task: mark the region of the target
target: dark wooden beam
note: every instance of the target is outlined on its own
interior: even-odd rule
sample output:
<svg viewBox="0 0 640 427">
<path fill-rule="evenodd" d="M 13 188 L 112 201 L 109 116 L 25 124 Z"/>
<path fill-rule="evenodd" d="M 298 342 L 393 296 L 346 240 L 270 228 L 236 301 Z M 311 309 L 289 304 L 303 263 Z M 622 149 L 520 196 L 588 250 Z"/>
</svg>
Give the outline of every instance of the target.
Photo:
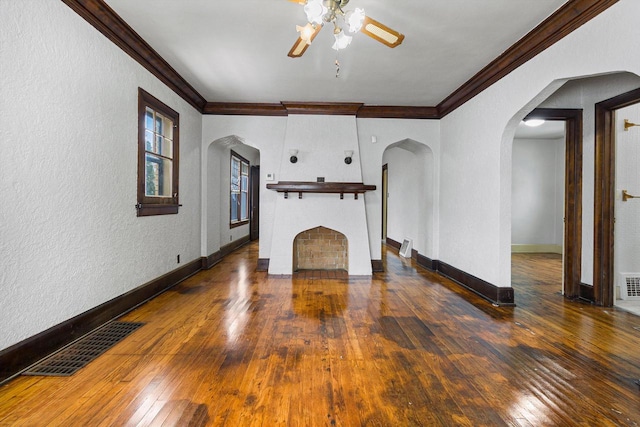
<svg viewBox="0 0 640 427">
<path fill-rule="evenodd" d="M 304 114 L 311 115 L 315 114 L 320 115 L 356 115 L 358 111 L 363 105 L 362 103 L 339 103 L 317 102 L 282 102 L 282 104 L 287 111 L 288 114 Z"/>
<path fill-rule="evenodd" d="M 213 102 L 208 102 L 205 106 L 203 112 L 204 114 L 217 115 L 243 115 L 266 116 L 287 116 L 288 114 L 286 108 L 280 103 L 235 103 Z"/>
<path fill-rule="evenodd" d="M 357 118 L 389 118 L 412 119 L 439 119 L 438 111 L 436 107 L 420 106 L 384 106 L 364 105 L 357 111 Z"/>
</svg>

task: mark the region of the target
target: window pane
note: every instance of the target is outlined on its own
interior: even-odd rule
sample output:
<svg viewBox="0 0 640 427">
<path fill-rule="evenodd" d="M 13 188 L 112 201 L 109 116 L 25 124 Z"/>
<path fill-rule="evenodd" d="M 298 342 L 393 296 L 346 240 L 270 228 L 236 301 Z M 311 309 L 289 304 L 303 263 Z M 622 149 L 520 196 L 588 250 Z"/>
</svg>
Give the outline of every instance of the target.
<svg viewBox="0 0 640 427">
<path fill-rule="evenodd" d="M 172 183 L 172 161 L 167 159 L 161 158 L 147 153 L 146 157 L 145 172 L 146 170 L 145 185 L 145 192 L 146 196 L 171 197 Z"/>
<path fill-rule="evenodd" d="M 242 174 L 244 175 L 248 175 L 249 167 L 247 163 L 243 162 L 242 163 Z"/>
<path fill-rule="evenodd" d="M 244 175 L 242 176 L 241 185 L 242 186 L 241 188 L 243 192 L 247 192 L 248 186 L 248 177 Z"/>
<path fill-rule="evenodd" d="M 153 110 L 148 107 L 146 108 L 145 123 L 145 129 L 152 131 L 154 130 L 154 124 L 153 126 L 154 119 L 154 115 Z"/>
<path fill-rule="evenodd" d="M 240 183 L 239 170 L 240 166 L 239 161 L 236 160 L 238 159 L 232 158 L 231 167 L 231 191 L 234 192 L 239 192 L 240 190 Z"/>
<path fill-rule="evenodd" d="M 156 135 L 154 143 L 152 144 L 150 148 L 147 148 L 147 151 L 166 157 L 171 158 L 173 157 L 172 152 L 173 144 L 171 140 L 164 138 L 160 135 Z"/>
<path fill-rule="evenodd" d="M 241 193 L 241 219 L 244 220 L 248 219 L 248 196 L 246 192 L 242 192 L 244 193 Z"/>
<path fill-rule="evenodd" d="M 150 130 L 146 130 L 145 133 L 145 150 L 148 151 L 154 151 L 153 148 L 154 133 Z"/>
<path fill-rule="evenodd" d="M 168 118 L 162 115 L 163 114 L 156 113 L 156 131 L 158 134 L 170 139 L 173 139 L 173 122 Z"/>
<path fill-rule="evenodd" d="M 238 206 L 237 202 L 238 198 L 238 194 L 231 194 L 231 200 L 230 198 L 231 206 L 231 220 L 232 222 L 237 221 L 239 220 L 238 215 Z"/>
</svg>

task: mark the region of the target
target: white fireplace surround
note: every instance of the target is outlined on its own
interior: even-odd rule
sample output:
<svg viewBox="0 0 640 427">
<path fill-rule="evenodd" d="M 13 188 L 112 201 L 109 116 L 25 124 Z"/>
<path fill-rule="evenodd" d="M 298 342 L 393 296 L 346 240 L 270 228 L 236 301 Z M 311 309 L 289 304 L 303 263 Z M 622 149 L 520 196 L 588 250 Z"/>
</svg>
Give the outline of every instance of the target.
<svg viewBox="0 0 640 427">
<path fill-rule="evenodd" d="M 278 193 L 275 208 L 272 240 L 269 267 L 269 274 L 282 275 L 289 275 L 293 273 L 293 253 L 294 239 L 299 233 L 320 226 L 334 230 L 345 235 L 348 241 L 348 275 L 370 276 L 372 272 L 365 203 L 366 194 L 360 194 L 356 201 L 353 194 L 345 194 L 342 200 L 339 194 L 327 194 L 305 193 L 299 199 L 297 193 L 290 193 L 286 200 L 283 193 Z M 285 137 L 285 141 L 281 155 L 280 170 L 276 171 L 279 181 L 295 181 L 316 182 L 318 177 L 324 178 L 326 182 L 363 182 L 359 153 L 356 116 L 289 115 Z M 289 161 L 289 152 L 292 148 L 298 150 L 298 160 L 295 164 Z M 347 166 L 344 161 L 345 150 L 353 151 L 353 162 Z"/>
</svg>

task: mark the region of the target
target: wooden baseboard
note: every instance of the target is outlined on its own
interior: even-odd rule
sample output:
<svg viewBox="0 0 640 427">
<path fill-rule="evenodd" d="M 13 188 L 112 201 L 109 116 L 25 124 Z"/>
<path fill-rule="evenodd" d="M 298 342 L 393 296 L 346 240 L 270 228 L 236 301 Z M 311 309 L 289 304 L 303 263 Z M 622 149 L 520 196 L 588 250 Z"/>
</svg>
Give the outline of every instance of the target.
<svg viewBox="0 0 640 427">
<path fill-rule="evenodd" d="M 438 261 L 438 272 L 444 276 L 458 283 L 477 294 L 495 304 L 502 306 L 514 306 L 514 291 L 512 287 L 499 287 L 469 274 L 445 263 Z"/>
<path fill-rule="evenodd" d="M 387 237 L 386 240 L 386 244 L 393 247 L 398 250 L 401 248 L 402 244 L 392 239 Z"/>
<path fill-rule="evenodd" d="M 185 265 L 124 294 L 22 341 L 12 346 L 0 351 L 0 384 L 13 377 L 28 367 L 45 357 L 102 325 L 130 311 L 149 300 L 171 288 L 202 269 L 202 260 L 199 258 Z"/>
<path fill-rule="evenodd" d="M 579 298 L 590 302 L 593 303 L 595 302 L 594 286 L 583 283 L 580 283 L 580 293 Z"/>
<path fill-rule="evenodd" d="M 206 257 L 202 257 L 202 268 L 205 269 L 209 269 L 211 268 L 222 260 L 222 255 L 220 251 L 217 251 L 213 253 Z"/>
<path fill-rule="evenodd" d="M 228 244 L 223 246 L 220 248 L 220 252 L 222 256 L 223 257 L 243 246 L 251 241 L 249 235 L 247 235 Z"/>
<path fill-rule="evenodd" d="M 492 303 L 502 306 L 514 306 L 514 291 L 512 287 L 499 287 L 469 274 L 452 266 L 437 260 L 433 260 L 419 253 L 418 251 L 412 250 L 412 257 L 418 265 L 431 271 L 436 272 L 448 278 L 479 295 Z M 387 238 L 385 243 L 399 250 L 402 245 L 398 242 L 394 241 L 393 239 Z"/>
<path fill-rule="evenodd" d="M 416 260 L 418 265 L 419 265 L 431 271 L 437 272 L 438 270 L 438 266 L 439 262 L 437 260 L 433 260 L 429 258 L 418 253 Z"/>
<path fill-rule="evenodd" d="M 384 270 L 383 261 L 381 260 L 372 260 L 374 259 L 371 260 L 372 270 L 374 272 L 383 272 Z"/>
<path fill-rule="evenodd" d="M 209 269 L 220 262 L 225 256 L 251 241 L 249 234 L 228 244 L 223 246 L 217 251 L 213 253 L 206 257 L 202 257 L 202 269 Z"/>
</svg>

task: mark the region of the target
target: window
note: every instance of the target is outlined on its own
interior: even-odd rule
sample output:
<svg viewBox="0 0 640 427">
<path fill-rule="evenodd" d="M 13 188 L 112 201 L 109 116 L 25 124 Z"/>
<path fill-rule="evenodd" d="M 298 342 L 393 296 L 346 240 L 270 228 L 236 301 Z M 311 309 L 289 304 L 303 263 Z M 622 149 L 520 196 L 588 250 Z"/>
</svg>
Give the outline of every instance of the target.
<svg viewBox="0 0 640 427">
<path fill-rule="evenodd" d="M 242 225 L 248 223 L 249 219 L 248 209 L 249 197 L 248 191 L 249 181 L 249 162 L 245 159 L 233 151 L 231 151 L 231 161 L 230 165 L 231 175 L 230 198 L 230 221 L 231 227 Z"/>
<path fill-rule="evenodd" d="M 139 87 L 138 108 L 138 179 L 137 216 L 145 216 L 178 213 L 178 194 L 179 114 Z"/>
</svg>

